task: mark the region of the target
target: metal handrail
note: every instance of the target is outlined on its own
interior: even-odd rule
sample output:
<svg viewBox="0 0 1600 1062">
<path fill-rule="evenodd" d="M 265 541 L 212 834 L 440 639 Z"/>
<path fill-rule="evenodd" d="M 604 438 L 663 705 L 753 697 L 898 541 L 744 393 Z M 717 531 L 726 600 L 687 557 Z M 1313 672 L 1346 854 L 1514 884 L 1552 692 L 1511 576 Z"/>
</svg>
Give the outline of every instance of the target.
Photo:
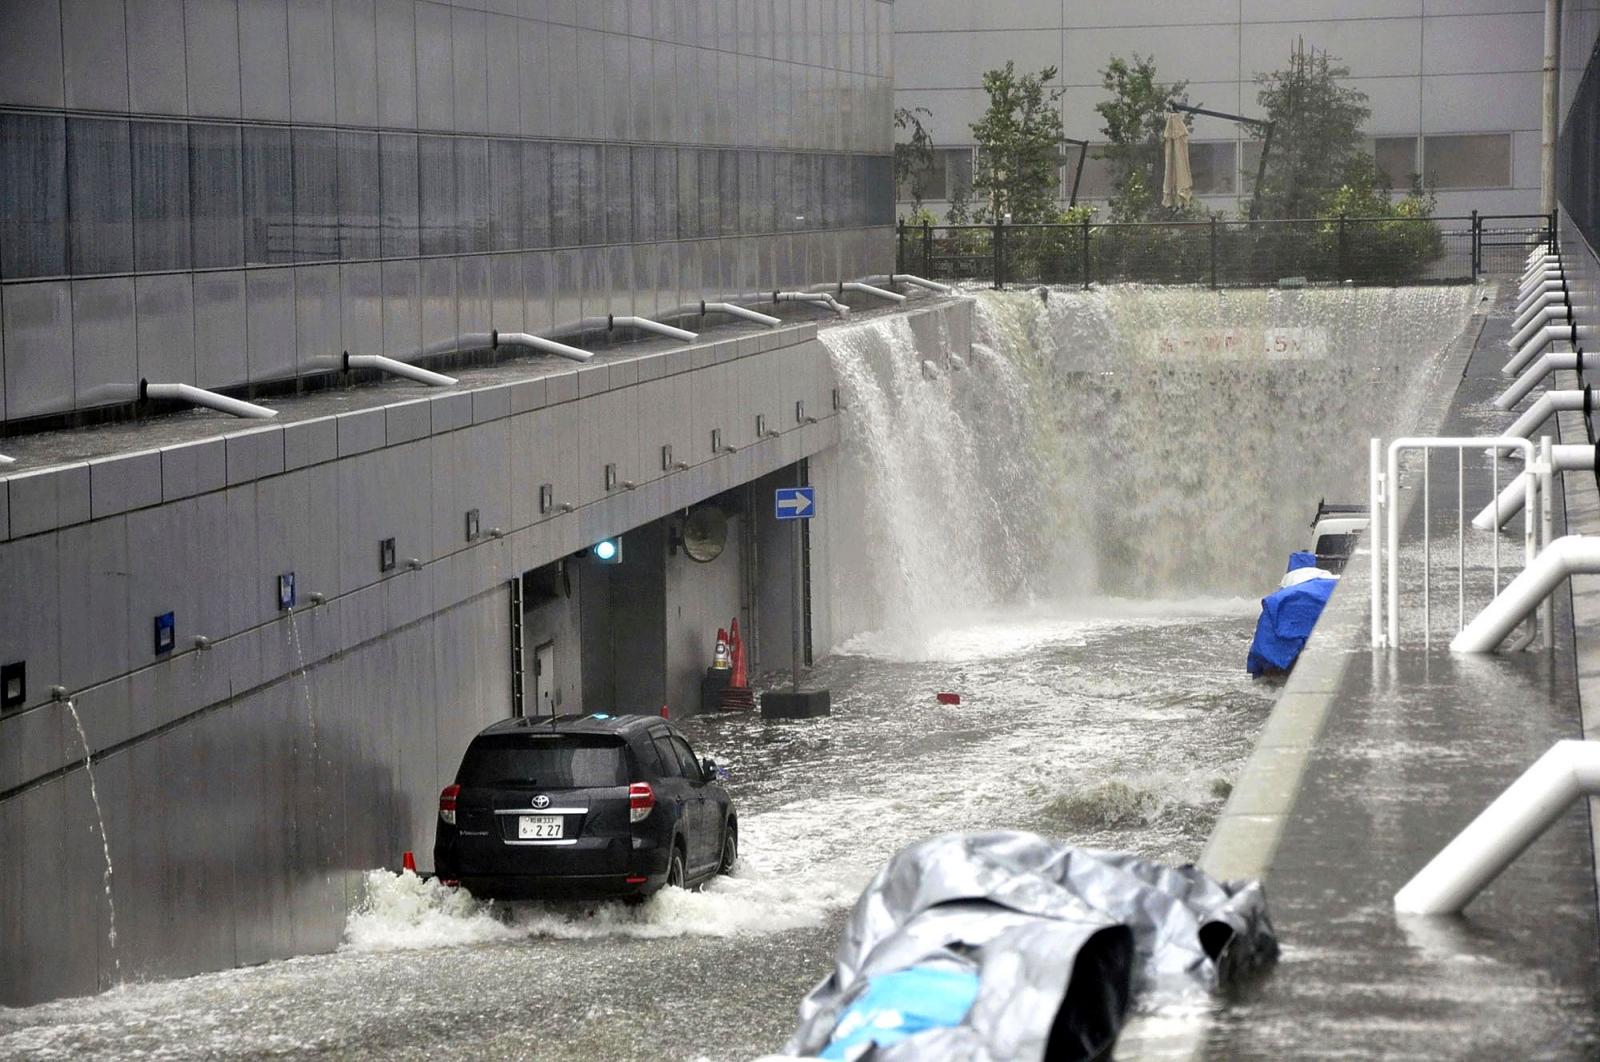
<svg viewBox="0 0 1600 1062">
<path fill-rule="evenodd" d="M 1371 643 L 1374 648 L 1399 648 L 1400 593 L 1399 588 L 1399 455 L 1406 450 L 1422 450 L 1423 546 L 1423 610 L 1424 646 L 1431 646 L 1431 450 L 1452 449 L 1457 450 L 1457 549 L 1458 631 L 1466 627 L 1465 608 L 1465 451 L 1486 448 L 1490 451 L 1492 497 L 1500 497 L 1500 467 L 1502 450 L 1518 450 L 1531 477 L 1525 489 L 1530 500 L 1524 511 L 1524 570 L 1531 566 L 1539 551 L 1541 535 L 1547 543 L 1551 535 L 1550 481 L 1553 468 L 1548 437 L 1537 448 L 1530 439 L 1512 436 L 1490 437 L 1405 437 L 1393 440 L 1387 448 L 1386 461 L 1382 439 L 1372 438 L 1369 451 L 1371 600 Z M 1497 596 L 1500 591 L 1500 537 L 1497 529 L 1492 532 L 1492 585 Z M 1553 644 L 1553 627 L 1548 607 L 1543 625 L 1546 646 Z"/>
</svg>

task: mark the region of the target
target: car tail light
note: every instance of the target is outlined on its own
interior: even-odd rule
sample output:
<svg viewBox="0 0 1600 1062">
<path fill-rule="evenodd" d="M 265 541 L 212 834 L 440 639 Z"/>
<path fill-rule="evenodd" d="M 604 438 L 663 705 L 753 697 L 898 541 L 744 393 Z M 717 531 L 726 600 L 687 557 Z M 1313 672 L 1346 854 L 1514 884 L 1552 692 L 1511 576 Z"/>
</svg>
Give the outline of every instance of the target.
<svg viewBox="0 0 1600 1062">
<path fill-rule="evenodd" d="M 456 822 L 457 800 L 461 789 L 459 785 L 452 784 L 448 786 L 441 792 L 439 800 L 439 814 L 442 822 L 454 826 Z"/>
<path fill-rule="evenodd" d="M 647 782 L 636 782 L 629 785 L 630 822 L 637 823 L 647 818 L 655 805 L 655 796 L 652 788 Z"/>
</svg>

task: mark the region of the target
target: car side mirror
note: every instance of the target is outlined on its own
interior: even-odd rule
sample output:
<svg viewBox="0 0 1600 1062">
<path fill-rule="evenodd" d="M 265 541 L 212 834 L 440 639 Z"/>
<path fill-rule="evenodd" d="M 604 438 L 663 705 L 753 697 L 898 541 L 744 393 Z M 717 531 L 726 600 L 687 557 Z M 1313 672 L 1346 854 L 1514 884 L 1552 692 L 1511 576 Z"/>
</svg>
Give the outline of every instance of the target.
<svg viewBox="0 0 1600 1062">
<path fill-rule="evenodd" d="M 709 779 L 719 778 L 717 765 L 713 759 L 706 757 L 701 760 L 701 764 L 704 775 Z"/>
</svg>

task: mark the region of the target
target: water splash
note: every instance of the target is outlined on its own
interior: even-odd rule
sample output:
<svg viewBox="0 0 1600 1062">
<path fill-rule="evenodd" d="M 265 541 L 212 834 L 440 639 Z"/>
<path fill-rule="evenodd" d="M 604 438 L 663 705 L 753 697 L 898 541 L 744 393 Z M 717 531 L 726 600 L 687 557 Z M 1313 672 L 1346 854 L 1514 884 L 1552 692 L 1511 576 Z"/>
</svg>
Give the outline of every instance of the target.
<svg viewBox="0 0 1600 1062">
<path fill-rule="evenodd" d="M 113 866 L 101 803 L 99 798 L 91 751 L 84 728 L 73 698 L 67 698 L 64 703 L 77 731 L 84 754 L 83 763 L 97 820 L 97 826 L 101 841 L 104 861 L 103 885 L 108 909 L 108 940 L 116 972 L 120 975 L 120 957 L 116 951 L 117 942 L 116 913 L 113 891 Z"/>
<path fill-rule="evenodd" d="M 301 679 L 302 691 L 308 714 L 312 759 L 314 767 L 318 756 L 318 725 L 317 714 L 308 671 L 299 633 L 296 614 L 291 610 L 288 617 L 292 645 L 297 659 L 297 673 Z M 313 779 L 313 791 L 319 792 L 315 772 L 314 768 Z"/>
<path fill-rule="evenodd" d="M 1363 499 L 1367 436 L 1406 430 L 1470 313 L 1474 291 L 1468 287 L 1227 292 L 1125 285 L 1093 291 L 974 292 L 975 326 L 970 362 L 961 365 L 947 335 L 918 336 L 902 314 L 831 327 L 821 331 L 848 410 L 834 484 L 835 510 L 858 516 L 828 532 L 836 644 L 864 631 L 886 632 L 915 647 L 977 610 L 1105 596 L 1153 599 L 1257 594 L 1274 583 L 1287 551 L 1302 547 L 1317 499 Z"/>
</svg>

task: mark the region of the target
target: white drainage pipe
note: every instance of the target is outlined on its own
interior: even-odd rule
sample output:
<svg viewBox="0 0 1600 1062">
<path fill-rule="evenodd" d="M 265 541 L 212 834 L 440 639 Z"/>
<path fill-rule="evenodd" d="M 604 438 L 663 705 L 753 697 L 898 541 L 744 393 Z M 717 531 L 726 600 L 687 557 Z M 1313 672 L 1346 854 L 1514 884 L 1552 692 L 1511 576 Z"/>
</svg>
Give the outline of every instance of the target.
<svg viewBox="0 0 1600 1062">
<path fill-rule="evenodd" d="M 836 313 L 841 319 L 847 317 L 849 313 L 849 308 L 838 302 L 832 295 L 827 293 L 792 291 L 774 291 L 773 296 L 774 302 L 791 301 L 825 305 L 829 309 Z"/>
<path fill-rule="evenodd" d="M 1502 489 L 1497 499 L 1486 505 L 1472 520 L 1472 526 L 1480 530 L 1493 530 L 1503 526 L 1521 512 L 1526 503 L 1528 474 L 1524 471 L 1518 473 L 1508 485 Z M 1560 472 L 1593 469 L 1595 465 L 1595 447 L 1587 444 L 1562 444 L 1551 447 L 1553 471 Z"/>
<path fill-rule="evenodd" d="M 0 453 L 0 465 L 7 465 L 16 463 L 16 459 Z"/>
<path fill-rule="evenodd" d="M 279 411 L 183 383 L 161 384 L 141 380 L 139 390 L 141 399 L 177 401 L 212 409 L 242 418 L 266 419 L 276 417 Z"/>
<path fill-rule="evenodd" d="M 1573 320 L 1573 313 L 1568 296 L 1564 292 L 1544 300 L 1542 305 L 1536 303 L 1517 319 L 1521 324 L 1514 322 L 1513 326 L 1516 330 L 1512 337 L 1507 340 L 1507 346 L 1513 349 L 1518 349 L 1531 338 L 1538 329 L 1547 325 Z"/>
<path fill-rule="evenodd" d="M 1513 326 L 1518 329 L 1534 311 L 1535 307 L 1542 306 L 1554 297 L 1558 298 L 1567 291 L 1566 280 L 1560 279 L 1543 281 L 1541 285 L 1533 290 L 1525 297 L 1520 300 L 1517 307 L 1518 316 Z"/>
<path fill-rule="evenodd" d="M 458 383 L 457 378 L 445 375 L 395 359 L 380 355 L 346 355 L 344 360 L 346 369 L 375 369 L 394 375 L 406 378 L 431 386 L 449 386 Z"/>
<path fill-rule="evenodd" d="M 1510 410 L 1523 400 L 1552 372 L 1563 370 L 1573 370 L 1582 371 L 1584 355 L 1580 352 L 1547 352 L 1541 356 L 1499 396 L 1494 401 L 1495 407 L 1501 410 Z"/>
<path fill-rule="evenodd" d="M 1566 535 L 1553 541 L 1521 572 L 1452 640 L 1450 647 L 1453 652 L 1474 653 L 1490 653 L 1519 625 L 1526 620 L 1561 583 L 1571 575 L 1600 573 L 1600 537 Z"/>
<path fill-rule="evenodd" d="M 592 359 L 593 353 L 536 335 L 525 333 L 507 333 L 495 332 L 493 345 L 503 345 L 527 347 L 542 352 L 580 362 L 587 362 Z"/>
<path fill-rule="evenodd" d="M 780 318 L 759 312 L 737 304 L 722 302 L 702 302 L 700 304 L 700 312 L 702 316 L 710 312 L 722 313 L 765 325 L 769 327 L 776 327 L 782 323 Z"/>
<path fill-rule="evenodd" d="M 1545 325 L 1520 347 L 1516 355 L 1510 359 L 1502 369 L 1503 373 L 1515 375 L 1542 353 L 1550 344 L 1558 342 L 1570 342 L 1575 348 L 1583 340 L 1592 338 L 1593 329 L 1588 326 L 1580 326 L 1574 323 L 1565 323 L 1558 325 Z"/>
<path fill-rule="evenodd" d="M 1460 912 L 1580 798 L 1600 794 L 1600 743 L 1580 740 L 1563 740 L 1555 743 L 1422 869 L 1393 897 L 1397 913 L 1443 916 Z"/>
<path fill-rule="evenodd" d="M 1585 392 L 1581 390 L 1559 390 L 1546 392 L 1506 430 L 1501 434 L 1527 439 L 1555 413 L 1583 410 L 1585 401 Z M 1503 454 L 1513 452 L 1510 447 L 1502 449 Z"/>
<path fill-rule="evenodd" d="M 1559 266 L 1561 261 L 1559 253 L 1545 251 L 1528 261 L 1522 275 L 1524 279 L 1533 273 L 1543 268 L 1553 265 Z"/>
<path fill-rule="evenodd" d="M 693 342 L 699 337 L 696 333 L 642 317 L 609 315 L 607 319 L 609 330 L 619 327 L 629 327 L 670 337 L 685 342 Z"/>
<path fill-rule="evenodd" d="M 1530 292 L 1544 283 L 1553 280 L 1560 280 L 1565 278 L 1565 271 L 1559 267 L 1550 267 L 1532 275 L 1520 283 L 1518 291 L 1519 300 L 1524 297 Z"/>
<path fill-rule="evenodd" d="M 1546 248 L 1538 248 L 1534 254 L 1525 259 L 1525 267 L 1524 274 L 1532 271 L 1543 265 L 1561 262 L 1560 252 L 1550 250 Z"/>
<path fill-rule="evenodd" d="M 889 274 L 889 283 L 904 283 L 941 294 L 950 294 L 953 290 L 951 286 L 907 274 Z"/>
<path fill-rule="evenodd" d="M 1570 308 L 1565 303 L 1554 306 L 1547 306 L 1538 312 L 1507 341 L 1507 346 L 1514 350 L 1520 351 L 1532 338 L 1548 325 L 1556 324 L 1570 320 Z"/>
<path fill-rule="evenodd" d="M 841 281 L 838 286 L 841 294 L 847 291 L 857 292 L 870 295 L 897 303 L 905 303 L 907 296 L 862 282 L 845 282 Z"/>
</svg>

